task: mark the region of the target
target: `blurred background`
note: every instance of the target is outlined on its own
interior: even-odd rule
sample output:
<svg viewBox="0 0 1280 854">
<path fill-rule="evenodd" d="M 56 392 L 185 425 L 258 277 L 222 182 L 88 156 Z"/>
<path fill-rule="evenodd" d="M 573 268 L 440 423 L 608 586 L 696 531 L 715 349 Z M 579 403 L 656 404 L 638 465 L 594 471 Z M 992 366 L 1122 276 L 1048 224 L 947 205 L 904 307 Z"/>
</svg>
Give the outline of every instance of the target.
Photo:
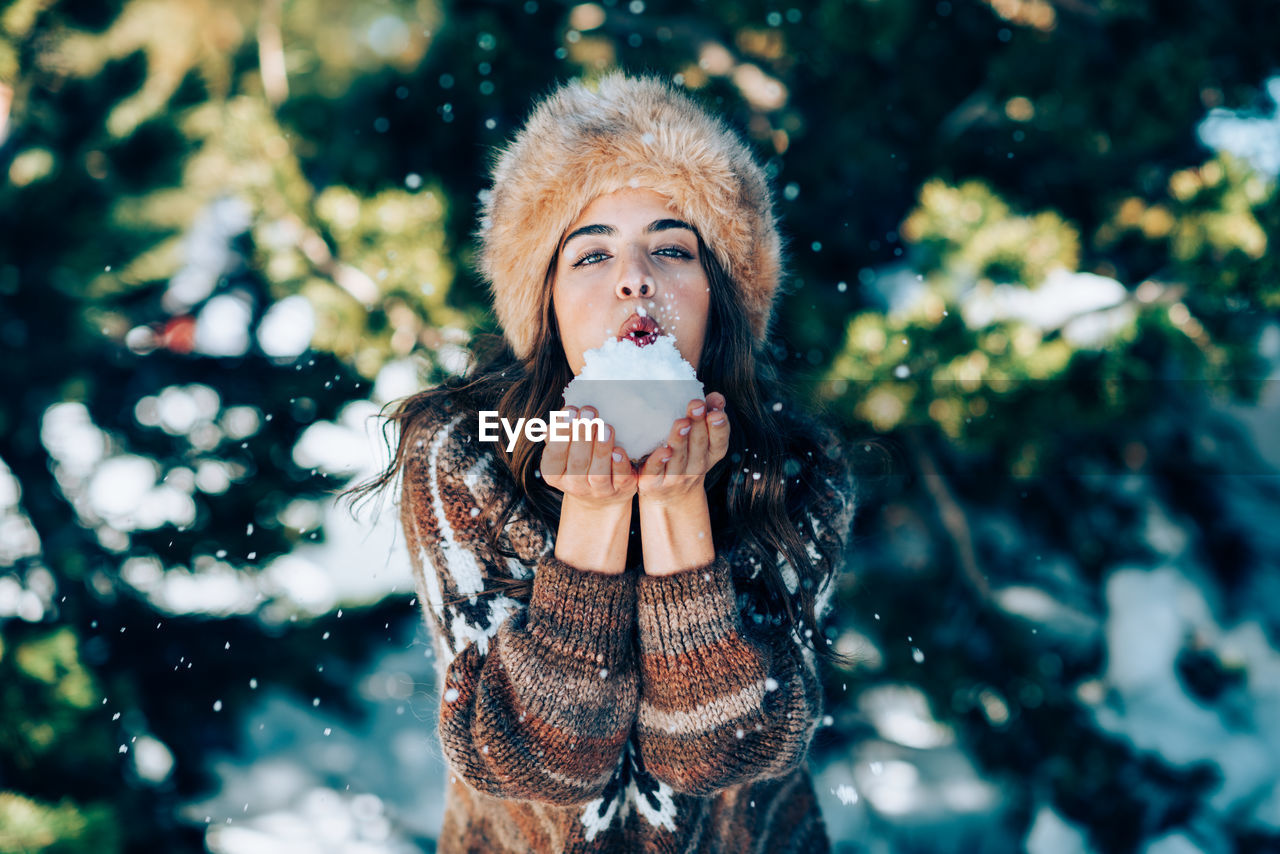
<svg viewBox="0 0 1280 854">
<path fill-rule="evenodd" d="M 823 0 L 816 2 L 323 0 L 13 0 L 0 11 L 0 852 L 431 852 L 445 773 L 434 727 L 439 698 L 392 493 L 353 510 L 334 497 L 387 462 L 379 408 L 461 369 L 470 336 L 493 327 L 470 242 L 490 151 L 521 125 L 533 101 L 561 81 L 618 68 L 668 75 L 741 130 L 774 180 L 792 268 L 770 350 L 797 395 L 840 425 L 862 479 L 859 516 L 827 641 L 857 664 L 825 669 L 828 709 L 810 755 L 826 822 L 839 851 L 1207 854 L 1280 851 L 1280 268 L 1271 244 L 1280 234 L 1280 4 L 1271 0 Z"/>
</svg>

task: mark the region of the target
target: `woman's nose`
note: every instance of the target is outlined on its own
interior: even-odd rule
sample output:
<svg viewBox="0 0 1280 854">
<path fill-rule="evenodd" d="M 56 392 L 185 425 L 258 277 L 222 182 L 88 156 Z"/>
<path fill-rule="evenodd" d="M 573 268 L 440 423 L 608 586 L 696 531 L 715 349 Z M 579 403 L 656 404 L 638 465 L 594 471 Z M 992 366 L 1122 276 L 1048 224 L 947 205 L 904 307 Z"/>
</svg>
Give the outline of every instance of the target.
<svg viewBox="0 0 1280 854">
<path fill-rule="evenodd" d="M 644 297 L 653 297 L 655 289 L 654 285 L 649 277 L 645 276 L 637 281 L 628 279 L 619 282 L 618 289 L 618 296 L 626 298 L 637 296 Z"/>
<path fill-rule="evenodd" d="M 637 297 L 651 298 L 655 295 L 656 283 L 642 262 L 633 258 L 629 263 L 624 265 L 616 286 L 617 295 L 623 299 Z"/>
</svg>

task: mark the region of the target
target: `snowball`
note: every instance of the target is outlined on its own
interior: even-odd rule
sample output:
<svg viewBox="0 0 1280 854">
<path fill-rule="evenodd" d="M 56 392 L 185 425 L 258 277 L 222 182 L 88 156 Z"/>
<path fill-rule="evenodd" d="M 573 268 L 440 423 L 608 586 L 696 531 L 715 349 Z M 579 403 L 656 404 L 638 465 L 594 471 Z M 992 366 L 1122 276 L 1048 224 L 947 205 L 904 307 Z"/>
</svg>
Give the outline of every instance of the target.
<svg viewBox="0 0 1280 854">
<path fill-rule="evenodd" d="M 564 389 L 565 405 L 577 407 L 592 406 L 615 431 L 614 444 L 624 449 L 633 461 L 641 459 L 664 444 L 674 422 L 686 415 L 688 402 L 705 397 L 704 389 L 693 368 L 679 353 L 671 336 L 660 335 L 653 343 L 641 346 L 628 339 L 610 339 L 598 348 L 584 352 L 584 369 Z"/>
</svg>

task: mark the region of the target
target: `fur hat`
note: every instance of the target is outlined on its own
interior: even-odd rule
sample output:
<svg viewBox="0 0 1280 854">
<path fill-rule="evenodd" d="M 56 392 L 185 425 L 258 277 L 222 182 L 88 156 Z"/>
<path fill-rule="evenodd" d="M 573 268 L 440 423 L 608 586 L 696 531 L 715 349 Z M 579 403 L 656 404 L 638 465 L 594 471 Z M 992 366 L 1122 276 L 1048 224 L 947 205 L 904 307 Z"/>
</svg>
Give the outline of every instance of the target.
<svg viewBox="0 0 1280 854">
<path fill-rule="evenodd" d="M 626 187 L 645 187 L 669 197 L 679 215 L 693 226 L 736 284 L 755 339 L 762 344 L 767 334 L 774 296 L 782 274 L 782 240 L 777 227 L 768 179 L 746 145 L 723 121 L 702 109 L 692 98 L 658 76 L 629 76 L 616 70 L 600 78 L 596 92 L 577 79 L 559 87 L 537 103 L 525 125 L 505 147 L 491 155 L 493 188 L 482 196 L 478 266 L 491 289 L 497 320 L 518 357 L 529 357 L 543 309 L 542 292 L 547 270 L 567 229 L 595 198 Z"/>
</svg>

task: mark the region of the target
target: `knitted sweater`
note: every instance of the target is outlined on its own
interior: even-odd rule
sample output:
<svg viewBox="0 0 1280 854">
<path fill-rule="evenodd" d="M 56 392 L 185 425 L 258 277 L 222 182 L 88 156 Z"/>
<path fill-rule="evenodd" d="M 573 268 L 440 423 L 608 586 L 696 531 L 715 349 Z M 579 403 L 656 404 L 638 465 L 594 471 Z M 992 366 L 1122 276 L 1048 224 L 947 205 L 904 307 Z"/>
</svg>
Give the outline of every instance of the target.
<svg viewBox="0 0 1280 854">
<path fill-rule="evenodd" d="M 450 772 L 439 852 L 663 851 L 696 852 L 823 852 L 830 847 L 805 759 L 823 710 L 822 687 L 809 643 L 781 617 L 763 615 L 756 609 L 759 565 L 725 549 L 709 564 L 664 576 L 648 576 L 637 565 L 618 576 L 569 565 L 554 557 L 554 533 L 520 502 L 493 545 L 488 531 L 517 484 L 491 445 L 477 441 L 475 416 L 451 401 L 438 406 L 406 452 L 400 514 L 427 628 L 435 646 L 440 705 L 438 732 Z M 828 554 L 843 554 L 855 504 L 852 478 L 838 455 L 814 461 L 826 490 L 806 511 Z M 533 579 L 526 604 L 501 592 L 477 595 L 496 580 Z M 823 562 L 825 575 L 816 595 L 820 620 L 828 613 L 837 567 Z M 794 595 L 798 574 L 779 557 L 783 578 Z"/>
</svg>

